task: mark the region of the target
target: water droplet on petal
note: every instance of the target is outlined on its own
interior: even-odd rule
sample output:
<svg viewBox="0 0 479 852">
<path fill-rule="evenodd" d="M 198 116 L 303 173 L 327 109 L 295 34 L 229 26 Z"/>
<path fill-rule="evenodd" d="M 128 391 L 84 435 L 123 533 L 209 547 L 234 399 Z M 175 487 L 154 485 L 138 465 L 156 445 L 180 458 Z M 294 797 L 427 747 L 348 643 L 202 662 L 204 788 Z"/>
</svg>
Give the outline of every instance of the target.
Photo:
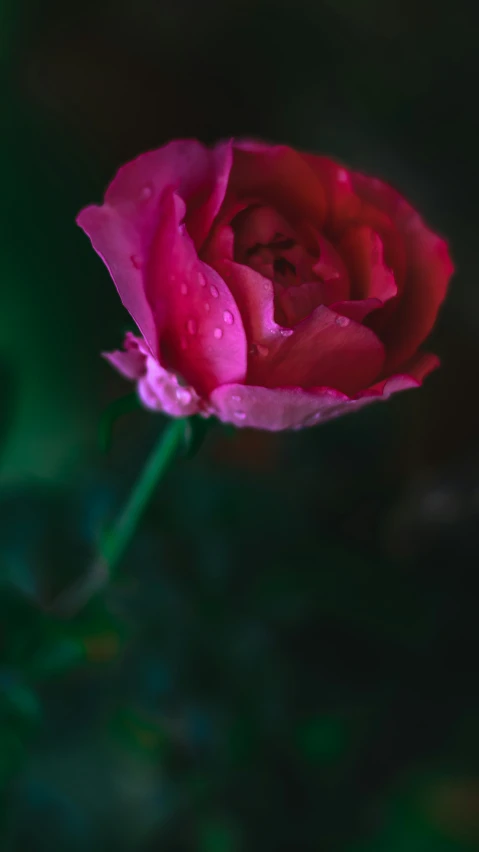
<svg viewBox="0 0 479 852">
<path fill-rule="evenodd" d="M 204 275 L 200 272 L 198 275 L 198 280 L 201 287 L 206 287 L 206 279 Z"/>
<path fill-rule="evenodd" d="M 180 289 L 181 294 L 183 295 L 187 295 L 188 291 L 188 288 L 186 284 L 184 283 L 182 283 Z"/>
<path fill-rule="evenodd" d="M 223 330 L 220 328 L 218 327 L 214 329 L 213 334 L 216 339 L 221 339 L 223 335 Z"/>
<path fill-rule="evenodd" d="M 350 323 L 350 319 L 344 316 L 340 315 L 338 315 L 335 320 L 336 324 L 341 327 L 346 328 Z"/>
<path fill-rule="evenodd" d="M 282 328 L 280 331 L 281 336 L 286 337 L 290 337 L 293 333 L 293 329 L 290 329 Z"/>
<path fill-rule="evenodd" d="M 348 175 L 346 170 L 344 169 L 339 169 L 337 173 L 337 178 L 338 182 L 343 183 L 347 183 L 348 181 Z"/>
<path fill-rule="evenodd" d="M 179 387 L 176 391 L 176 397 L 179 403 L 183 405 L 187 405 L 191 401 L 192 397 L 191 391 L 183 387 Z"/>
<path fill-rule="evenodd" d="M 187 322 L 187 330 L 190 335 L 195 335 L 197 331 L 197 324 L 195 320 L 190 318 Z"/>
<path fill-rule="evenodd" d="M 269 353 L 269 348 L 261 344 L 252 344 L 249 349 L 249 354 L 256 356 L 266 357 Z"/>
<path fill-rule="evenodd" d="M 206 312 L 209 312 L 211 307 L 209 303 L 210 302 L 205 302 L 204 307 Z"/>
<path fill-rule="evenodd" d="M 223 314 L 223 317 L 224 321 L 227 325 L 231 325 L 234 323 L 234 319 L 233 315 L 230 311 L 226 310 L 225 310 Z"/>
<path fill-rule="evenodd" d="M 212 297 L 214 298 L 218 298 L 219 294 L 219 292 L 216 286 L 215 285 L 211 285 L 210 288 L 210 292 Z"/>
<path fill-rule="evenodd" d="M 141 200 L 145 201 L 150 199 L 151 198 L 153 193 L 153 189 L 151 185 L 147 184 L 142 189 L 140 195 Z"/>
<path fill-rule="evenodd" d="M 234 413 L 234 417 L 239 420 L 244 420 L 246 417 L 246 413 L 242 411 L 235 411 Z"/>
<path fill-rule="evenodd" d="M 265 291 L 269 291 L 270 289 L 270 284 L 269 282 L 265 282 L 263 286 Z"/>
<path fill-rule="evenodd" d="M 241 401 L 241 397 L 238 395 L 232 395 L 231 399 L 235 402 L 239 402 Z"/>
</svg>

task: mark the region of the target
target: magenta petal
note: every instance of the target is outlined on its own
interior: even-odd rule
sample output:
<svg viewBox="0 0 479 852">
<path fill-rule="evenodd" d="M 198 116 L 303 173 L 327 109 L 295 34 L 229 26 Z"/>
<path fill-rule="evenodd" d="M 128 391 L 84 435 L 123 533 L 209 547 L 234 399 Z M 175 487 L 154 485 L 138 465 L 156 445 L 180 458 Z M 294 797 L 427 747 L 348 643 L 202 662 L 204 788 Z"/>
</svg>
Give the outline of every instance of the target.
<svg viewBox="0 0 479 852">
<path fill-rule="evenodd" d="M 342 256 L 346 263 L 350 274 L 352 296 L 360 299 L 373 298 L 378 298 L 384 303 L 397 295 L 397 288 L 393 272 L 385 266 L 383 257 L 384 253 L 382 241 L 376 232 L 366 226 L 354 226 L 347 229 L 339 244 Z"/>
<path fill-rule="evenodd" d="M 256 359 L 256 366 L 250 382 L 270 387 L 297 386 L 307 388 L 318 386 L 333 387 L 345 393 L 354 393 L 372 383 L 380 374 L 384 360 L 384 347 L 376 336 L 367 328 L 334 312 L 325 306 L 320 306 L 305 320 L 296 327 L 291 335 L 285 338 L 264 357 Z"/>
<path fill-rule="evenodd" d="M 143 270 L 147 249 L 143 242 L 143 235 L 134 218 L 128 219 L 117 210 L 106 204 L 101 207 L 92 206 L 85 209 L 78 216 L 77 223 L 91 239 L 93 247 L 105 263 L 115 283 L 123 304 L 132 317 L 152 352 L 157 355 L 157 337 L 153 316 L 145 295 Z"/>
<path fill-rule="evenodd" d="M 147 283 L 147 294 L 155 316 L 163 361 L 180 374 L 202 394 L 207 394 L 218 385 L 230 382 L 240 382 L 245 379 L 247 362 L 247 344 L 241 316 L 232 294 L 218 273 L 198 258 L 193 242 L 181 222 L 185 212 L 185 205 L 177 195 L 168 189 L 162 200 L 159 226 L 153 243 Z"/>
<path fill-rule="evenodd" d="M 206 260 L 211 263 L 227 284 L 240 310 L 247 337 L 250 342 L 266 343 L 280 334 L 280 328 L 274 319 L 274 293 L 272 281 L 250 267 L 235 262 L 231 259 L 232 251 L 233 234 L 230 227 L 225 226 L 219 229 L 214 236 L 206 254 Z"/>
<path fill-rule="evenodd" d="M 171 416 L 176 416 L 180 417 L 192 415 L 204 411 L 205 407 L 193 387 L 180 384 L 178 376 L 164 369 L 150 353 L 144 341 L 128 332 L 125 338 L 125 351 L 118 351 L 110 353 L 104 353 L 104 357 L 126 378 L 138 380 L 138 394 L 144 406 L 155 411 L 160 411 Z"/>
<path fill-rule="evenodd" d="M 102 353 L 104 358 L 124 377 L 131 380 L 137 380 L 143 377 L 146 372 L 146 354 L 137 348 L 126 348 L 127 344 L 125 340 L 125 351 L 117 350 L 113 352 L 108 352 Z"/>
<path fill-rule="evenodd" d="M 387 213 L 391 218 L 398 233 L 402 235 L 406 251 L 407 267 L 405 285 L 398 299 L 397 309 L 384 324 L 381 315 L 376 316 L 381 325 L 380 332 L 387 345 L 388 355 L 387 370 L 399 369 L 404 360 L 412 356 L 432 329 L 439 309 L 446 295 L 448 284 L 454 270 L 447 243 L 433 232 L 405 199 L 391 187 L 381 181 L 354 172 L 352 179 L 355 190 L 366 202 Z"/>
<path fill-rule="evenodd" d="M 420 386 L 422 379 L 439 364 L 435 356 L 425 354 L 418 357 L 415 363 L 411 365 L 411 374 L 394 375 L 353 396 L 348 396 L 332 388 L 319 387 L 306 390 L 296 387 L 273 389 L 246 385 L 227 385 L 217 388 L 212 394 L 210 400 L 216 415 L 219 419 L 237 426 L 276 431 L 309 427 L 356 411 L 373 402 L 387 400 L 392 394 Z"/>
<path fill-rule="evenodd" d="M 329 388 L 318 389 L 310 392 L 299 388 L 279 388 L 275 389 L 246 385 L 232 385 L 218 387 L 211 395 L 210 400 L 218 418 L 224 422 L 232 423 L 240 427 L 248 427 L 273 431 L 300 428 L 313 419 L 317 423 L 321 418 L 327 419 L 328 412 L 344 400 L 349 399 L 339 392 Z"/>
<path fill-rule="evenodd" d="M 79 213 L 77 222 L 90 238 L 94 248 L 106 264 L 115 283 L 123 303 L 133 318 L 153 353 L 157 354 L 157 337 L 154 318 L 145 295 L 144 271 L 147 265 L 152 241 L 158 222 L 158 209 L 161 196 L 167 186 L 174 187 L 185 200 L 195 195 L 195 204 L 191 212 L 191 226 L 198 239 L 203 239 L 223 200 L 232 159 L 231 144 L 218 145 L 212 152 L 196 141 L 175 141 L 160 149 L 146 153 L 121 168 L 107 190 L 103 207 L 90 206 Z"/>
</svg>

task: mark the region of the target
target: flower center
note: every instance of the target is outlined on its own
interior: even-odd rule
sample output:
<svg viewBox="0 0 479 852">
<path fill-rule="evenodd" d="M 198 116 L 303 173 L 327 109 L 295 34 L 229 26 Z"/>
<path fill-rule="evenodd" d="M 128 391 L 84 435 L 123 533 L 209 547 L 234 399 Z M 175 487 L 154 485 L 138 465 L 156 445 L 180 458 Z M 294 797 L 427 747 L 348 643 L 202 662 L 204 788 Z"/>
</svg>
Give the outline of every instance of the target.
<svg viewBox="0 0 479 852">
<path fill-rule="evenodd" d="M 341 259 L 331 244 L 319 234 L 313 234 L 312 246 L 306 247 L 299 234 L 275 209 L 255 204 L 247 208 L 237 215 L 231 223 L 235 235 L 234 250 L 234 260 L 251 268 L 273 282 L 275 298 L 275 320 L 282 325 L 295 325 L 310 314 L 317 306 L 334 302 L 349 297 L 349 285 L 347 272 Z"/>
</svg>

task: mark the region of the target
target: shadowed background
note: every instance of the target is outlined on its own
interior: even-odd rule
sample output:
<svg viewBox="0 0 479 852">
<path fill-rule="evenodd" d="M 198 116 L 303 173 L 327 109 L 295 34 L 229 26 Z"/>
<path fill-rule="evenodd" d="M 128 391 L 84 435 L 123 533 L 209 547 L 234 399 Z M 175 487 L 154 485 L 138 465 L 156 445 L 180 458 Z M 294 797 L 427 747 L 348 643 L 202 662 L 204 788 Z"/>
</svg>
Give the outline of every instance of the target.
<svg viewBox="0 0 479 852">
<path fill-rule="evenodd" d="M 0 261 L 0 850 L 7 852 L 154 852 L 457 852 L 478 848 L 479 840 L 478 636 L 475 585 L 479 512 L 479 321 L 478 258 L 479 128 L 475 98 L 479 80 L 477 34 L 469 4 L 405 0 L 275 0 L 95 0 L 0 0 Z M 119 164 L 176 136 L 212 141 L 234 135 L 258 137 L 332 155 L 396 185 L 450 243 L 458 271 L 429 346 L 444 362 L 423 388 L 314 430 L 284 435 L 213 430 L 195 458 L 179 460 L 160 487 L 112 585 L 67 618 L 51 613 L 50 602 L 85 573 L 102 530 L 121 506 L 165 420 L 142 411 L 126 412 L 115 425 L 111 449 L 101 451 L 97 431 L 104 407 L 132 390 L 98 355 L 119 345 L 129 321 L 106 271 L 73 221 L 80 207 L 99 200 Z"/>
</svg>

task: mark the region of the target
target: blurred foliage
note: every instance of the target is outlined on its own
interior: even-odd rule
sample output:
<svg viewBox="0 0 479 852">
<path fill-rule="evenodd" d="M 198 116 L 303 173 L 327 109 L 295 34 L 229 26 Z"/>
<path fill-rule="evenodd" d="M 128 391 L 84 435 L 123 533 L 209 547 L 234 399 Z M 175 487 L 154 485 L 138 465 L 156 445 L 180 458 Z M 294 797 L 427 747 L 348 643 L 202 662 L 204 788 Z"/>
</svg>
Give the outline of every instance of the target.
<svg viewBox="0 0 479 852">
<path fill-rule="evenodd" d="M 55 0 L 0 0 L 1 153 L 0 472 L 0 850 L 7 852 L 190 852 L 466 852 L 479 846 L 479 699 L 477 687 L 477 524 L 479 516 L 478 297 L 477 123 L 471 95 L 479 78 L 474 12 L 467 3 L 359 0 L 285 1 L 107 0 L 68 4 Z M 163 481 L 113 583 L 65 615 L 60 602 L 83 584 L 103 531 L 122 505 L 164 422 L 137 409 L 126 385 L 99 357 L 99 351 L 117 346 L 128 323 L 107 274 L 73 221 L 81 205 L 101 198 L 105 184 L 122 161 L 173 136 L 192 135 L 208 141 L 231 134 L 260 136 L 325 151 L 396 183 L 451 241 L 459 272 L 431 345 L 445 362 L 424 388 L 310 432 L 274 436 L 193 425 L 188 449 Z"/>
</svg>

